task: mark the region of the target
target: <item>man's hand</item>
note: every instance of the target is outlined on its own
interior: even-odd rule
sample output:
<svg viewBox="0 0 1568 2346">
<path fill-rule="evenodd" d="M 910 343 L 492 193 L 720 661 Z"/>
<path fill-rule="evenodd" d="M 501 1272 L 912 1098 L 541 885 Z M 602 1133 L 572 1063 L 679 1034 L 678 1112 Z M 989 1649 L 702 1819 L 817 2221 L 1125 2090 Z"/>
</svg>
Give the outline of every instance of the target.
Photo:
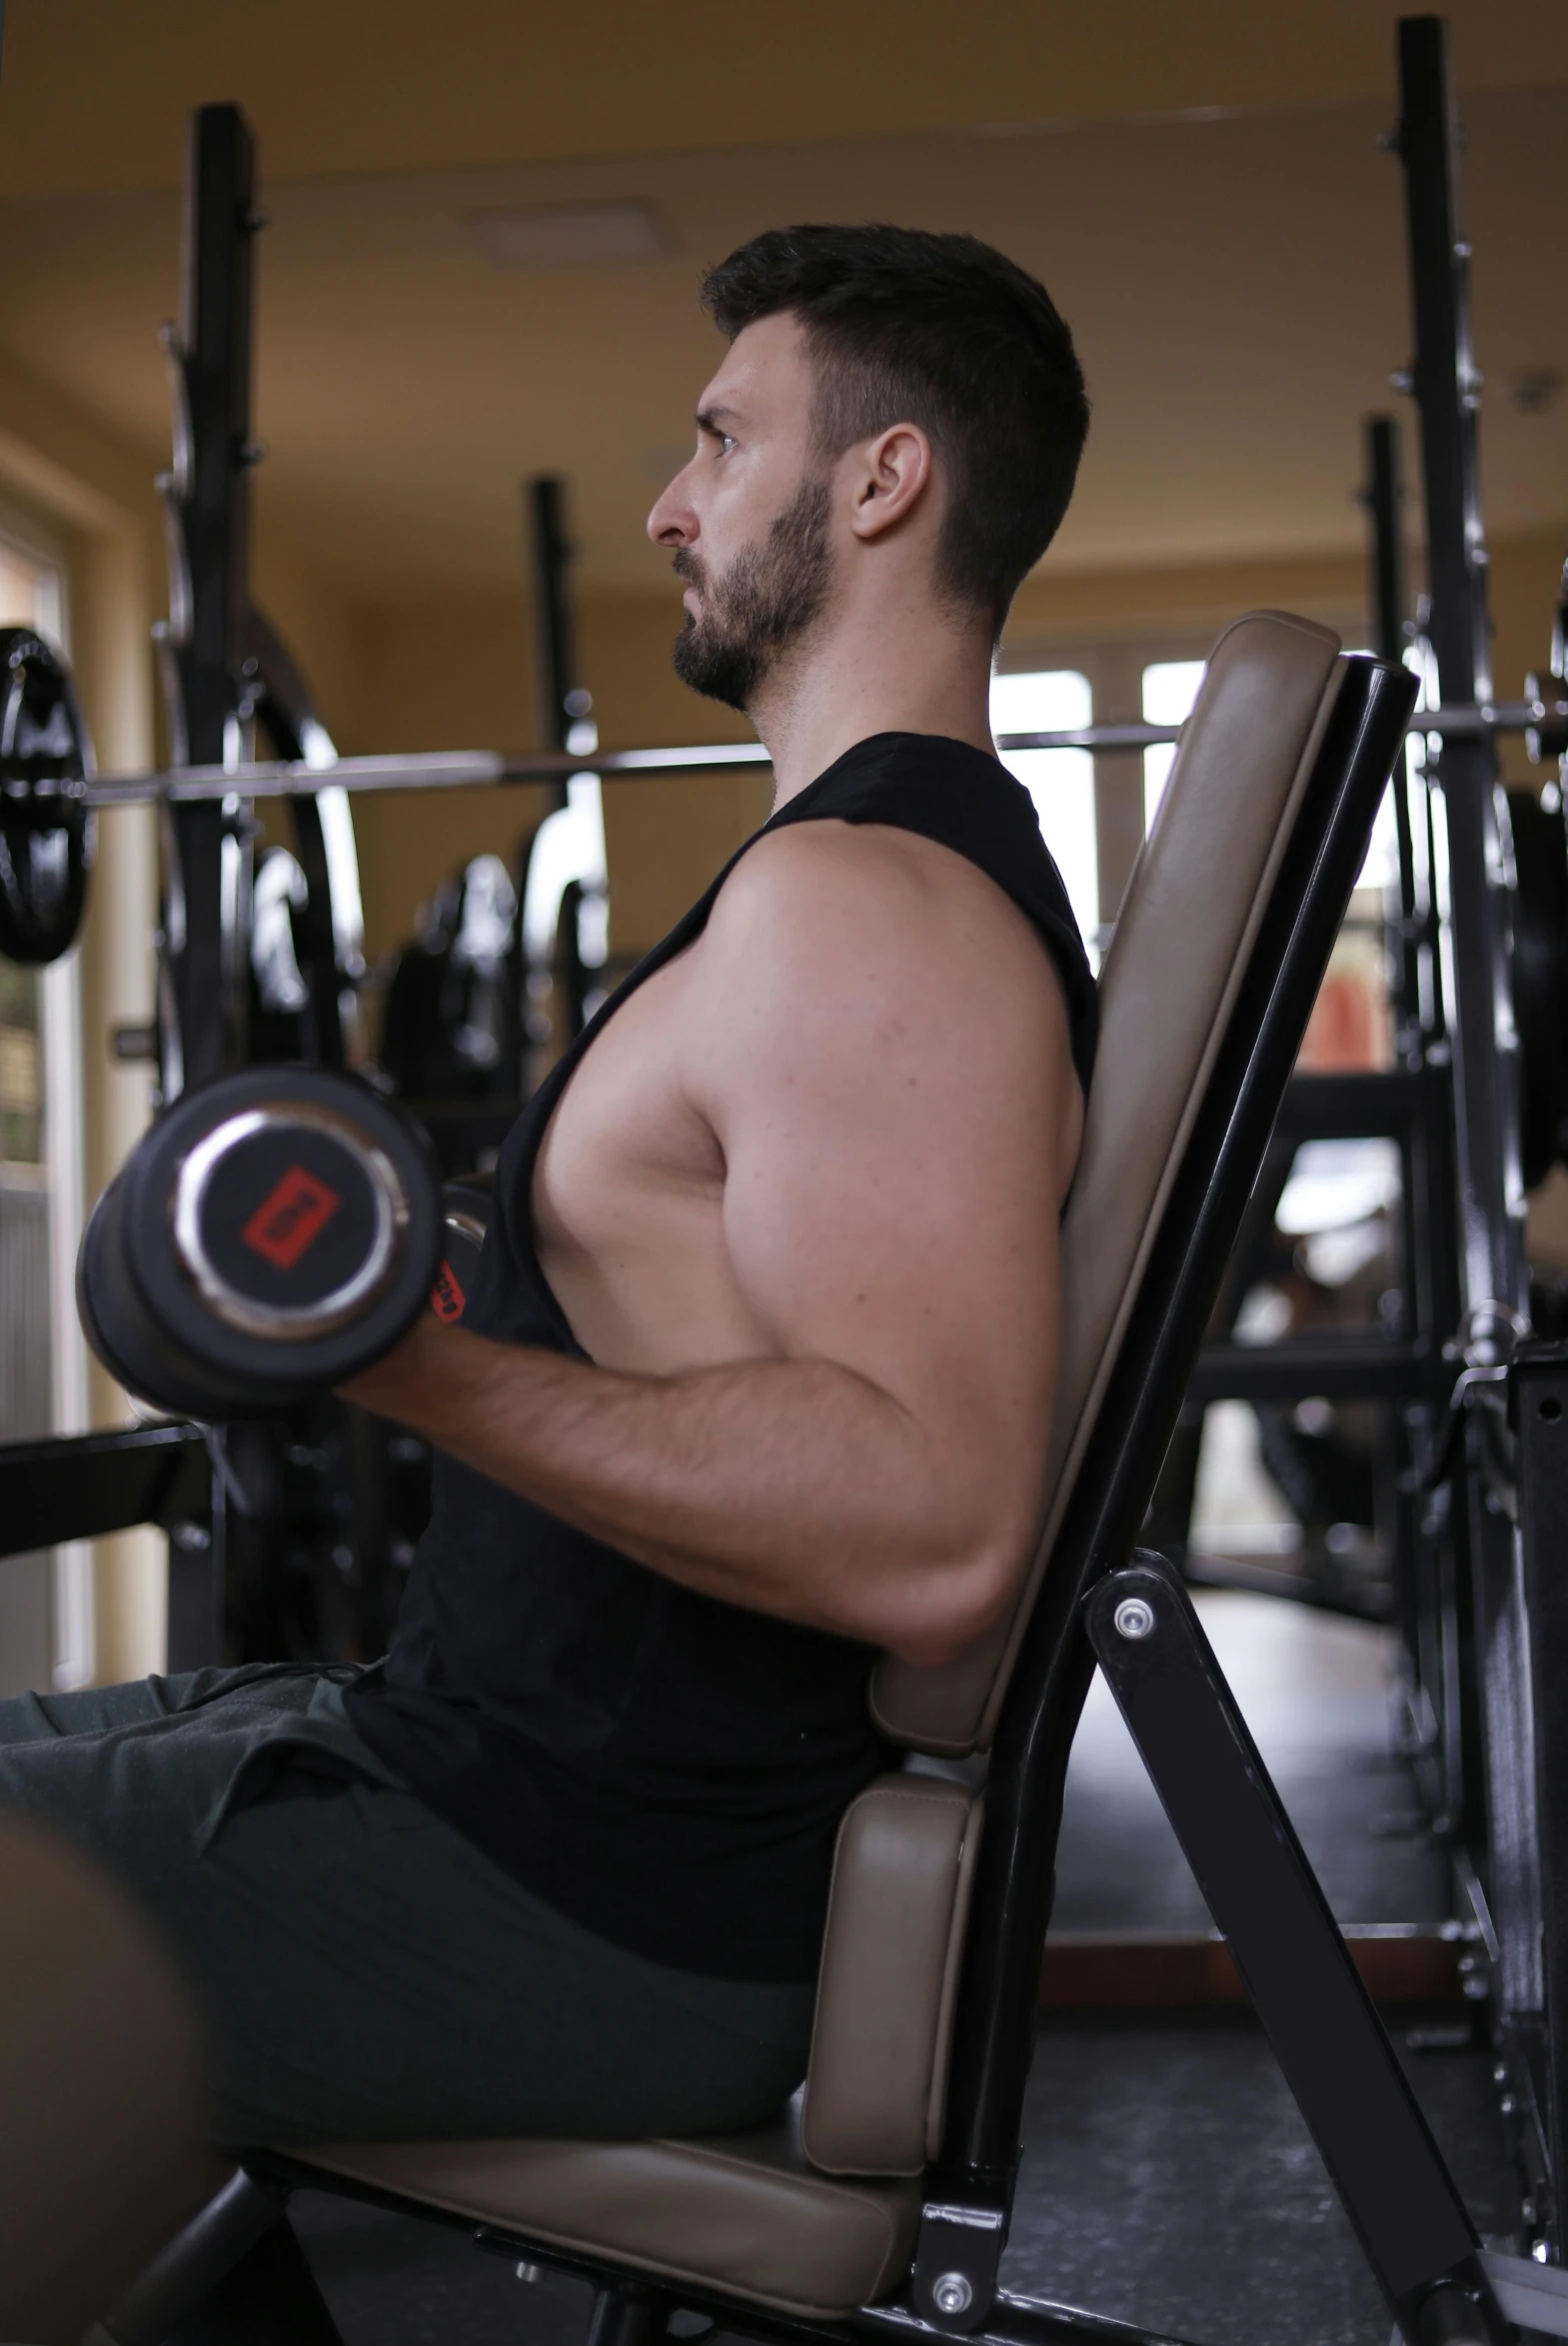
<svg viewBox="0 0 1568 2346">
<path fill-rule="evenodd" d="M 725 888 L 694 956 L 696 1003 L 682 1065 L 683 1087 L 722 1151 L 724 1245 L 757 1332 L 757 1356 L 667 1377 L 628 1375 L 424 1321 L 396 1352 L 345 1389 L 352 1400 L 409 1424 L 470 1465 L 681 1582 L 720 1597 L 884 1645 L 913 1661 L 938 1661 L 972 1638 L 1006 1606 L 1035 1538 L 1057 1347 L 1057 1225 L 1082 1127 L 1060 987 L 1030 924 L 976 869 L 939 846 L 902 832 L 822 823 L 777 833 L 752 850 Z"/>
</svg>

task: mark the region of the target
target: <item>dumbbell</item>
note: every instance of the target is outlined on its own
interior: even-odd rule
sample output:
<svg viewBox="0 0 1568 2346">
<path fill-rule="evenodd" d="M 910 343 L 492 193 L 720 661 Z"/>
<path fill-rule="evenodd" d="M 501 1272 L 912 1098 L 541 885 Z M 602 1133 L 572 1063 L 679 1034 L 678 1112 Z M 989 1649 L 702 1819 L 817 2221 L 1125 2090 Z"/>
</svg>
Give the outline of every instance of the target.
<svg viewBox="0 0 1568 2346">
<path fill-rule="evenodd" d="M 426 1137 L 396 1106 L 356 1079 L 305 1068 L 256 1068 L 191 1091 L 157 1122 L 99 1200 L 84 1234 L 77 1267 L 77 1307 L 91 1347 L 125 1388 L 171 1412 L 207 1421 L 266 1413 L 351 1376 L 397 1344 L 428 1301 L 444 1319 L 460 1318 L 483 1236 L 485 1198 L 465 1193 L 449 1231 L 438 1167 Z"/>
</svg>

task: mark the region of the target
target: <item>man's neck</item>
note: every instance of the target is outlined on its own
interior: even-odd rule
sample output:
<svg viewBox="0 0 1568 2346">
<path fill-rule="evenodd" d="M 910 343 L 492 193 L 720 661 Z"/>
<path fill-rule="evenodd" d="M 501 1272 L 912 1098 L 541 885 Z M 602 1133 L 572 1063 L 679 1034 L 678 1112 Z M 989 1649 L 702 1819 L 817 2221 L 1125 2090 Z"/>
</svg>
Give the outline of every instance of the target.
<svg viewBox="0 0 1568 2346">
<path fill-rule="evenodd" d="M 883 732 L 898 731 L 947 736 L 989 753 L 993 749 L 988 720 L 990 647 L 982 629 L 960 632 L 950 620 L 933 620 L 927 612 L 889 615 L 883 610 L 857 625 L 853 614 L 826 615 L 796 654 L 769 678 L 749 714 L 774 763 L 776 812 L 857 743 Z"/>
</svg>

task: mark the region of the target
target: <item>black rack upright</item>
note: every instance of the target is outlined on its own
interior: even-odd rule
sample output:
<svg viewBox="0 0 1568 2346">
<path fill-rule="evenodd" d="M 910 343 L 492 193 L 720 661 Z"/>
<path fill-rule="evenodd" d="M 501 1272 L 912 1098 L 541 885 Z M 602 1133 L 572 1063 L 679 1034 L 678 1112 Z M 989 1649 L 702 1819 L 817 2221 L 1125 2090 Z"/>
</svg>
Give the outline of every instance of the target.
<svg viewBox="0 0 1568 2346">
<path fill-rule="evenodd" d="M 225 765 L 241 756 L 238 678 L 247 605 L 251 470 L 256 454 L 250 429 L 252 244 L 257 227 L 252 134 L 237 106 L 201 107 L 193 119 L 184 220 L 181 325 L 166 335 L 175 417 L 173 464 L 159 483 L 166 505 L 171 609 L 160 635 L 173 763 Z M 237 798 L 214 805 L 172 807 L 165 826 L 166 883 L 163 922 L 162 1085 L 164 1100 L 244 1063 L 248 1006 L 248 903 L 252 853 L 248 810 Z"/>
</svg>

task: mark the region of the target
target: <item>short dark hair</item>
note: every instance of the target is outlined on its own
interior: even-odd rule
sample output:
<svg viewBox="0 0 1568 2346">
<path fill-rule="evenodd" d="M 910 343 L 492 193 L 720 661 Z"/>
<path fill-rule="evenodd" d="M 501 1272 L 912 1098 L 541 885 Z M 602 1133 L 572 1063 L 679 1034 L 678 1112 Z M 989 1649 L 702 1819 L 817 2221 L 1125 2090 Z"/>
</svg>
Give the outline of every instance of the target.
<svg viewBox="0 0 1568 2346">
<path fill-rule="evenodd" d="M 1041 285 L 1006 257 L 972 237 L 875 225 L 799 226 L 766 232 L 735 251 L 707 275 L 701 301 L 729 340 L 769 315 L 797 317 L 818 371 L 814 424 L 818 444 L 831 456 L 895 422 L 915 422 L 927 433 L 947 471 L 949 498 L 939 552 L 941 585 L 956 599 L 985 613 L 997 636 L 1018 586 L 1054 537 L 1071 495 L 1088 424 L 1088 402 L 1070 333 Z"/>
</svg>

